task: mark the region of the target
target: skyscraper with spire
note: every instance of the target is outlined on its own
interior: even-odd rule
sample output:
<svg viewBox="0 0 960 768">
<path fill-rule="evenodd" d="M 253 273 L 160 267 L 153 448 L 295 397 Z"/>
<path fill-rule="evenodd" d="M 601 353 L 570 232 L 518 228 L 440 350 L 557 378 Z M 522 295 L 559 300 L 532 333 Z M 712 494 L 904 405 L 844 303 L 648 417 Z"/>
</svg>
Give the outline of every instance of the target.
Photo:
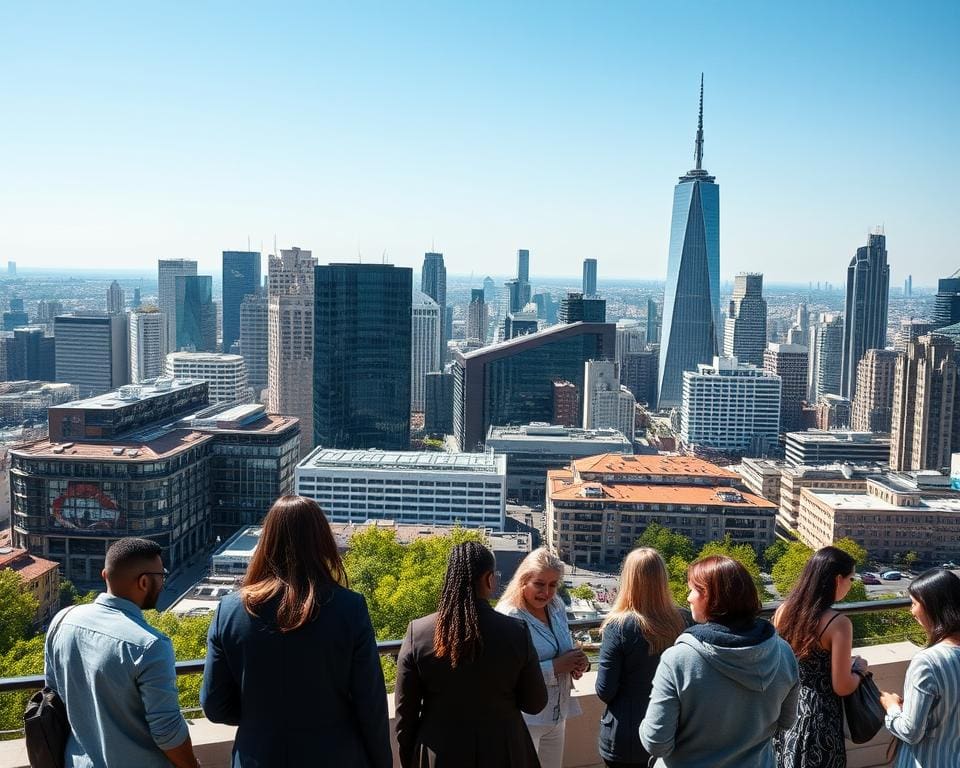
<svg viewBox="0 0 960 768">
<path fill-rule="evenodd" d="M 711 362 L 719 347 L 720 317 L 719 278 L 719 187 L 712 176 L 702 168 L 703 148 L 703 79 L 701 75 L 699 116 L 695 145 L 695 168 L 686 173 L 675 186 L 667 276 L 662 318 L 659 376 L 659 405 L 661 409 L 681 406 L 684 371 L 696 371 L 699 364 Z"/>
</svg>

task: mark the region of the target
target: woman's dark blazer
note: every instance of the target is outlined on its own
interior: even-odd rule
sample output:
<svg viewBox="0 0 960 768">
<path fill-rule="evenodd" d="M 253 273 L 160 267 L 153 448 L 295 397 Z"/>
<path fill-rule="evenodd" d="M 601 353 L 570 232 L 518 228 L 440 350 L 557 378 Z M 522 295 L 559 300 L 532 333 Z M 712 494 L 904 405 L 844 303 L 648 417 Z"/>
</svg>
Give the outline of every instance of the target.
<svg viewBox="0 0 960 768">
<path fill-rule="evenodd" d="M 233 752 L 233 768 L 289 768 L 307 766 L 338 768 L 392 768 L 386 693 L 373 629 L 363 596 L 335 585 L 313 621 L 299 629 L 283 633 L 275 628 L 276 602 L 264 604 L 255 618 L 245 611 L 238 592 L 223 598 L 210 626 L 200 703 L 210 721 L 238 725 Z"/>
<path fill-rule="evenodd" d="M 462 661 L 454 670 L 447 657 L 439 658 L 434 653 L 433 642 L 437 613 L 410 622 L 398 658 L 395 696 L 397 738 L 402 768 L 539 768 L 539 762 L 521 712 L 534 713 L 543 709 L 547 701 L 547 694 L 537 655 L 524 621 L 498 614 L 485 600 L 478 603 L 478 618 L 484 649 L 473 662 Z"/>
<path fill-rule="evenodd" d="M 649 703 L 654 675 L 660 659 L 660 654 L 651 655 L 649 645 L 642 633 L 637 617 L 629 614 L 620 621 L 608 625 L 604 628 L 596 684 L 597 695 L 607 706 L 601 719 L 598 742 L 600 756 L 607 760 L 646 766 L 649 756 L 639 740 L 639 725 L 645 714 Z M 688 626 L 692 622 L 689 612 L 680 611 Z"/>
</svg>

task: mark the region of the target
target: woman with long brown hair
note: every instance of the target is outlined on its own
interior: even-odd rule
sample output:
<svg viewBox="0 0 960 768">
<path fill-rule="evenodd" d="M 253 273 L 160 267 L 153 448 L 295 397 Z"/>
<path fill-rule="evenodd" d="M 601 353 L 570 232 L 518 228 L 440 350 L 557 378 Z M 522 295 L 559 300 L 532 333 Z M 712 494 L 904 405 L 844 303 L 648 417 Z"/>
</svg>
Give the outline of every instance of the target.
<svg viewBox="0 0 960 768">
<path fill-rule="evenodd" d="M 495 613 L 489 602 L 496 587 L 495 560 L 489 549 L 474 540 L 455 545 L 450 556 L 437 612 L 410 623 L 398 657 L 395 700 L 397 738 L 402 768 L 459 768 L 463 766 L 495 766 L 499 768 L 534 768 L 539 766 L 534 747 L 520 712 L 538 712 L 546 703 L 546 691 L 530 636 L 523 622 Z"/>
<path fill-rule="evenodd" d="M 265 518 L 258 543 L 240 589 L 222 600 L 210 626 L 201 695 L 202 707 L 209 720 L 238 726 L 233 751 L 233 768 L 268 766 L 282 768 L 316 765 L 388 768 L 392 765 L 385 687 L 372 626 L 363 596 L 346 589 L 346 574 L 330 527 L 317 502 L 300 496 L 283 496 L 275 502 Z"/>
<path fill-rule="evenodd" d="M 609 768 L 625 768 L 629 766 L 647 766 L 650 756 L 639 741 L 638 727 L 644 716 L 649 702 L 653 678 L 662 653 L 672 644 L 689 623 L 676 605 L 670 593 L 666 565 L 658 552 L 650 548 L 638 548 L 629 553 L 623 563 L 618 594 L 611 610 L 601 626 L 602 640 L 596 685 L 597 696 L 606 704 L 599 731 L 599 753 Z"/>
<path fill-rule="evenodd" d="M 846 596 L 854 580 L 855 561 L 849 554 L 829 545 L 815 552 L 805 566 L 797 583 L 774 615 L 773 622 L 782 638 L 789 643 L 798 660 L 800 681 L 797 721 L 791 728 L 778 733 L 775 738 L 778 768 L 845 768 L 846 753 L 843 729 L 843 711 L 841 698 L 855 691 L 867 666 L 866 661 L 852 655 L 853 630 L 851 621 L 831 607 Z"/>
</svg>

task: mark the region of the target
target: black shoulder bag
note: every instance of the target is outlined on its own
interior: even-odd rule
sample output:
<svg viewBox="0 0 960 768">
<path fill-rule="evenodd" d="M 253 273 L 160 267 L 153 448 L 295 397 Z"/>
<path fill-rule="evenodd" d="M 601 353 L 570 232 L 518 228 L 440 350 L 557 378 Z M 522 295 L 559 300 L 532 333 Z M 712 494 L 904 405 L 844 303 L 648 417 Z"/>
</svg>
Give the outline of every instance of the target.
<svg viewBox="0 0 960 768">
<path fill-rule="evenodd" d="M 856 672 L 861 678 L 860 684 L 853 693 L 843 698 L 843 706 L 851 741 L 856 744 L 860 744 L 870 741 L 880 730 L 883 726 L 886 713 L 880 702 L 880 692 L 872 678 L 872 673 L 868 672 L 864 673 Z"/>
<path fill-rule="evenodd" d="M 36 692 L 29 700 L 23 715 L 27 755 L 31 768 L 64 768 L 66 744 L 70 733 L 70 727 L 65 704 L 57 692 L 46 686 L 41 690 Z M 54 630 L 50 646 L 67 615 L 74 606 L 70 607 L 63 615 Z"/>
</svg>

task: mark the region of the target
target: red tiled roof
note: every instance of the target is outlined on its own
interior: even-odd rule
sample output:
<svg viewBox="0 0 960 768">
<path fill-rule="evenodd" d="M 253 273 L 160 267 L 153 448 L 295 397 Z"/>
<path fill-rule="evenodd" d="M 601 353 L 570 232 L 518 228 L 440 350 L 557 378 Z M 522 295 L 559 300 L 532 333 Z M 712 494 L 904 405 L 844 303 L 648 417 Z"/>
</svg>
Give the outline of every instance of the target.
<svg viewBox="0 0 960 768">
<path fill-rule="evenodd" d="M 677 475 L 706 476 L 736 479 L 740 476 L 731 471 L 696 457 L 672 455 L 628 455 L 613 453 L 608 453 L 577 460 L 574 463 L 578 472 L 584 473 L 631 474 L 646 475 Z"/>
</svg>

